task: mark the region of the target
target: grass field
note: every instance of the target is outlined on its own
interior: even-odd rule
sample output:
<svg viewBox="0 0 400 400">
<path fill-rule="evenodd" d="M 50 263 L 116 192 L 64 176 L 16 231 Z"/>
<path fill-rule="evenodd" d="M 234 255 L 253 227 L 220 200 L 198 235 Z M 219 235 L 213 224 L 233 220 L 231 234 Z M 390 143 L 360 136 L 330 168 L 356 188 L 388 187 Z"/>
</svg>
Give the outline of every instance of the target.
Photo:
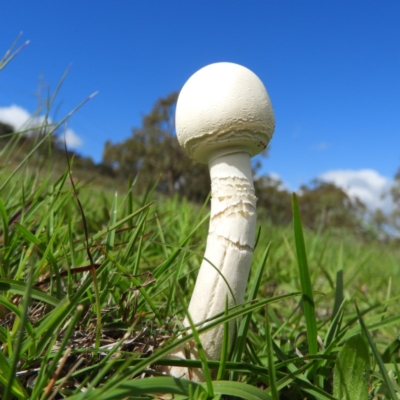
<svg viewBox="0 0 400 400">
<path fill-rule="evenodd" d="M 208 223 L 208 203 L 201 207 L 176 198 L 162 198 L 150 188 L 145 195 L 138 195 L 132 183 L 116 193 L 93 181 L 87 185 L 77 179 L 74 191 L 67 171 L 55 178 L 45 178 L 46 174 L 25 163 L 18 170 L 2 166 L 0 181 L 0 391 L 2 399 L 141 399 L 145 398 L 182 399 L 240 398 L 247 399 L 399 399 L 399 341 L 400 251 L 394 244 L 361 241 L 345 232 L 335 231 L 316 233 L 302 227 L 294 198 L 294 225 L 276 228 L 259 220 L 259 232 L 245 304 L 226 311 L 182 339 L 180 322 L 183 318 L 203 255 Z M 198 342 L 198 333 L 220 324 L 235 320 L 237 325 L 235 337 L 226 337 L 221 361 L 173 361 L 167 358 L 173 348 L 192 337 Z M 205 368 L 207 380 L 201 384 L 162 376 L 159 366 L 171 364 Z"/>
<path fill-rule="evenodd" d="M 18 135 L 0 142 L 0 399 L 5 400 L 18 399 L 45 400 L 66 398 L 75 400 L 160 399 L 271 399 L 276 400 L 325 399 L 399 399 L 399 348 L 400 251 L 397 243 L 365 242 L 344 231 L 333 230 L 316 233 L 302 227 L 296 197 L 293 198 L 293 224 L 286 227 L 272 226 L 261 220 L 245 302 L 186 332 L 181 325 L 204 252 L 208 223 L 208 201 L 202 206 L 190 204 L 183 199 L 162 197 L 152 190 L 157 182 L 149 183 L 148 193 L 138 195 L 133 181 L 123 186 L 109 179 L 98 182 L 72 166 L 75 187 L 66 161 L 51 165 L 38 149 L 87 99 L 55 126 L 44 128 L 35 145 L 23 151 Z M 218 325 L 224 325 L 224 341 L 221 361 L 207 361 L 200 352 L 199 360 L 172 360 L 167 356 L 188 339 L 200 345 L 201 333 Z M 161 374 L 164 365 L 181 365 L 190 368 L 203 368 L 206 380 L 201 384 Z M 23 46 L 13 52 L 11 48 L 0 61 L 0 71 L 22 50 Z M 229 338 L 229 321 L 236 321 L 236 333 Z M 65 77 L 47 102 L 50 109 Z"/>
</svg>

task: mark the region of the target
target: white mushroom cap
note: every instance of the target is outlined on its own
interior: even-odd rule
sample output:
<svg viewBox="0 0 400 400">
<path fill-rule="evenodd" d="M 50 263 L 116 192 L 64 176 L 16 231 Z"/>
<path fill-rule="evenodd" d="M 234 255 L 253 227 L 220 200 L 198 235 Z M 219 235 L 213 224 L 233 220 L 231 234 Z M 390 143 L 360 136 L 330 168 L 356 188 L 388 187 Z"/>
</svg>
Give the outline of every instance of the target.
<svg viewBox="0 0 400 400">
<path fill-rule="evenodd" d="M 271 138 L 275 127 L 274 117 L 270 99 L 262 82 L 252 71 L 238 64 L 222 62 L 209 65 L 201 69 L 191 76 L 182 89 L 179 95 L 176 111 L 176 129 L 179 142 L 185 149 L 190 157 L 202 163 L 207 163 L 211 160 L 222 155 L 239 152 L 246 152 L 253 156 L 263 151 Z"/>
</svg>

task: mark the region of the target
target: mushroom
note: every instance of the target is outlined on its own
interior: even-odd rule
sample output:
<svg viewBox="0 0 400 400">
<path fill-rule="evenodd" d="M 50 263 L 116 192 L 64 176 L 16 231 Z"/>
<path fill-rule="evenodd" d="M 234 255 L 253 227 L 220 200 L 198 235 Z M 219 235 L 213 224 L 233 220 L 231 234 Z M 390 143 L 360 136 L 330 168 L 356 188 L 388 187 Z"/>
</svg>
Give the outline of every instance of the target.
<svg viewBox="0 0 400 400">
<path fill-rule="evenodd" d="M 250 158 L 265 149 L 274 131 L 274 115 L 268 94 L 261 80 L 249 69 L 233 63 L 222 62 L 209 65 L 201 69 L 191 76 L 180 92 L 176 108 L 176 126 L 177 138 L 189 156 L 195 160 L 209 165 L 211 181 L 211 215 L 205 255 L 198 274 L 188 310 L 194 324 L 200 323 L 224 311 L 227 297 L 229 308 L 243 301 L 255 243 L 256 213 L 256 198 L 254 191 Z M 208 360 L 218 360 L 221 354 L 223 331 L 223 325 L 202 333 L 200 339 Z M 169 367 L 168 372 L 175 377 L 183 377 L 198 381 L 204 380 L 202 370 L 196 369 L 189 372 L 185 367 Z M 184 358 L 189 353 L 191 359 L 198 359 L 196 347 L 194 341 L 187 341 L 186 350 L 182 347 L 170 356 Z M 235 325 L 231 323 L 229 330 L 232 335 Z M 190 326 L 187 317 L 183 322 L 186 327 Z"/>
</svg>

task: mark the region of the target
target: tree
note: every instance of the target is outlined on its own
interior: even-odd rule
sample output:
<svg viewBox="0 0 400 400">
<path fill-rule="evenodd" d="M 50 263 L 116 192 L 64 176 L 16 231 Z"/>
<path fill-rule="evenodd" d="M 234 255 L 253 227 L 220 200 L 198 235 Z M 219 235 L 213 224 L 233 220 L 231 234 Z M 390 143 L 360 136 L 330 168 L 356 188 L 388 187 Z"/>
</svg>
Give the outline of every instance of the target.
<svg viewBox="0 0 400 400">
<path fill-rule="evenodd" d="M 400 211 L 400 169 L 399 169 L 396 174 L 394 178 L 394 183 L 391 189 L 391 193 L 392 199 L 395 204 Z"/>
<path fill-rule="evenodd" d="M 400 232 L 400 167 L 394 178 L 394 182 L 391 188 L 391 189 L 390 193 L 395 207 L 391 215 L 391 224 L 393 228 Z"/>
<path fill-rule="evenodd" d="M 14 128 L 10 125 L 2 122 L 0 120 L 0 144 L 1 146 L 5 146 L 10 139 L 11 137 L 10 133 L 11 135 L 14 131 Z"/>
<path fill-rule="evenodd" d="M 301 214 L 304 224 L 310 228 L 315 229 L 324 229 L 329 227 L 346 228 L 355 232 L 359 231 L 362 225 L 362 220 L 366 210 L 366 206 L 357 198 L 353 199 L 342 189 L 332 183 L 326 182 L 316 179 L 314 179 L 309 186 L 302 185 L 300 189 L 301 194 L 299 204 Z"/>
<path fill-rule="evenodd" d="M 143 117 L 141 127 L 132 129 L 132 136 L 121 143 L 113 144 L 108 141 L 105 145 L 102 162 L 112 168 L 117 176 L 125 179 L 130 176 L 134 177 L 138 176 L 138 182 L 139 188 L 144 189 L 149 183 L 155 182 L 159 177 L 158 190 L 169 195 L 178 193 L 196 201 L 204 201 L 210 190 L 210 180 L 207 166 L 198 163 L 188 158 L 179 144 L 176 137 L 174 116 L 178 93 L 174 92 L 164 98 L 158 100 L 149 114 Z"/>
<path fill-rule="evenodd" d="M 285 188 L 281 180 L 268 176 L 260 176 L 254 183 L 257 197 L 258 197 L 257 207 L 262 216 L 267 218 L 273 225 L 286 225 L 292 222 L 291 195 Z"/>
<path fill-rule="evenodd" d="M 360 200 L 351 198 L 343 190 L 332 183 L 330 183 L 315 179 L 308 185 L 302 185 L 299 192 L 299 206 L 302 219 L 304 226 L 314 230 L 332 228 L 345 228 L 357 233 L 362 229 L 364 216 L 366 211 L 366 207 Z M 260 211 L 269 219 L 272 224 L 279 225 L 286 225 L 292 222 L 292 201 L 291 194 L 286 189 L 280 180 L 269 176 L 262 176 L 255 181 L 255 185 L 258 198 L 258 206 Z"/>
<path fill-rule="evenodd" d="M 5 135 L 8 135 L 14 132 L 14 128 L 10 125 L 2 122 L 0 120 L 0 138 Z"/>
</svg>

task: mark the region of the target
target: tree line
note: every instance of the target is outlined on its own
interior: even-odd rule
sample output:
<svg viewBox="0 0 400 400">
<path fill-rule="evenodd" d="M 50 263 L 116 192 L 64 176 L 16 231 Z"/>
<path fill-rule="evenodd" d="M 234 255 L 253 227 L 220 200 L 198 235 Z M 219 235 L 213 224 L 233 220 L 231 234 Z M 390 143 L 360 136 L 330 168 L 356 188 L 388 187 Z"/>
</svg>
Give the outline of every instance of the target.
<svg viewBox="0 0 400 400">
<path fill-rule="evenodd" d="M 141 127 L 132 129 L 132 135 L 121 143 L 106 142 L 103 155 L 103 163 L 112 170 L 116 177 L 124 179 L 128 176 L 138 177 L 138 185 L 143 190 L 152 180 L 159 179 L 158 190 L 167 195 L 179 194 L 197 202 L 203 202 L 210 192 L 210 181 L 208 167 L 191 160 L 186 154 L 176 139 L 174 117 L 178 93 L 174 93 L 158 100 L 149 114 L 143 116 Z M 299 191 L 300 201 L 300 210 L 304 224 L 311 229 L 344 228 L 365 236 L 383 236 L 392 229 L 400 229 L 400 169 L 395 178 L 396 185 L 392 189 L 391 195 L 396 205 L 396 210 L 389 217 L 381 209 L 371 213 L 360 199 L 352 198 L 342 189 L 334 184 L 315 179 L 308 184 L 302 185 Z M 260 175 L 259 171 L 261 164 L 259 160 L 253 163 L 254 176 L 258 176 L 254 182 L 258 199 L 258 211 L 274 225 L 284 225 L 290 223 L 292 219 L 291 193 L 286 189 L 281 181 L 272 177 Z"/>
<path fill-rule="evenodd" d="M 174 92 L 163 98 L 158 99 L 149 113 L 142 118 L 141 126 L 132 129 L 130 137 L 119 143 L 106 142 L 101 163 L 95 164 L 90 158 L 74 155 L 74 168 L 80 168 L 88 172 L 105 176 L 123 182 L 129 179 L 136 181 L 136 186 L 139 191 L 144 191 L 151 185 L 157 184 L 157 190 L 166 195 L 179 195 L 195 202 L 204 202 L 210 192 L 210 181 L 208 167 L 198 163 L 188 157 L 176 139 L 174 117 L 178 93 Z M 390 194 L 395 205 L 394 211 L 388 216 L 381 209 L 371 213 L 361 200 L 349 197 L 345 191 L 334 184 L 315 179 L 308 184 L 302 185 L 299 191 L 300 209 L 304 225 L 312 230 L 323 230 L 329 228 L 344 228 L 365 237 L 385 237 L 389 232 L 400 231 L 400 168 L 395 177 Z M 292 221 L 291 194 L 280 180 L 259 173 L 261 162 L 256 160 L 252 165 L 256 178 L 254 182 L 258 199 L 258 212 L 273 225 L 286 225 Z M 55 138 L 51 144 L 53 161 L 60 158 L 65 150 L 61 142 Z M 0 145 L 9 139 L 14 129 L 9 125 L 0 122 Z M 36 139 L 32 137 L 20 138 L 22 144 Z M 42 146 L 38 153 L 48 151 L 47 146 Z"/>
</svg>

